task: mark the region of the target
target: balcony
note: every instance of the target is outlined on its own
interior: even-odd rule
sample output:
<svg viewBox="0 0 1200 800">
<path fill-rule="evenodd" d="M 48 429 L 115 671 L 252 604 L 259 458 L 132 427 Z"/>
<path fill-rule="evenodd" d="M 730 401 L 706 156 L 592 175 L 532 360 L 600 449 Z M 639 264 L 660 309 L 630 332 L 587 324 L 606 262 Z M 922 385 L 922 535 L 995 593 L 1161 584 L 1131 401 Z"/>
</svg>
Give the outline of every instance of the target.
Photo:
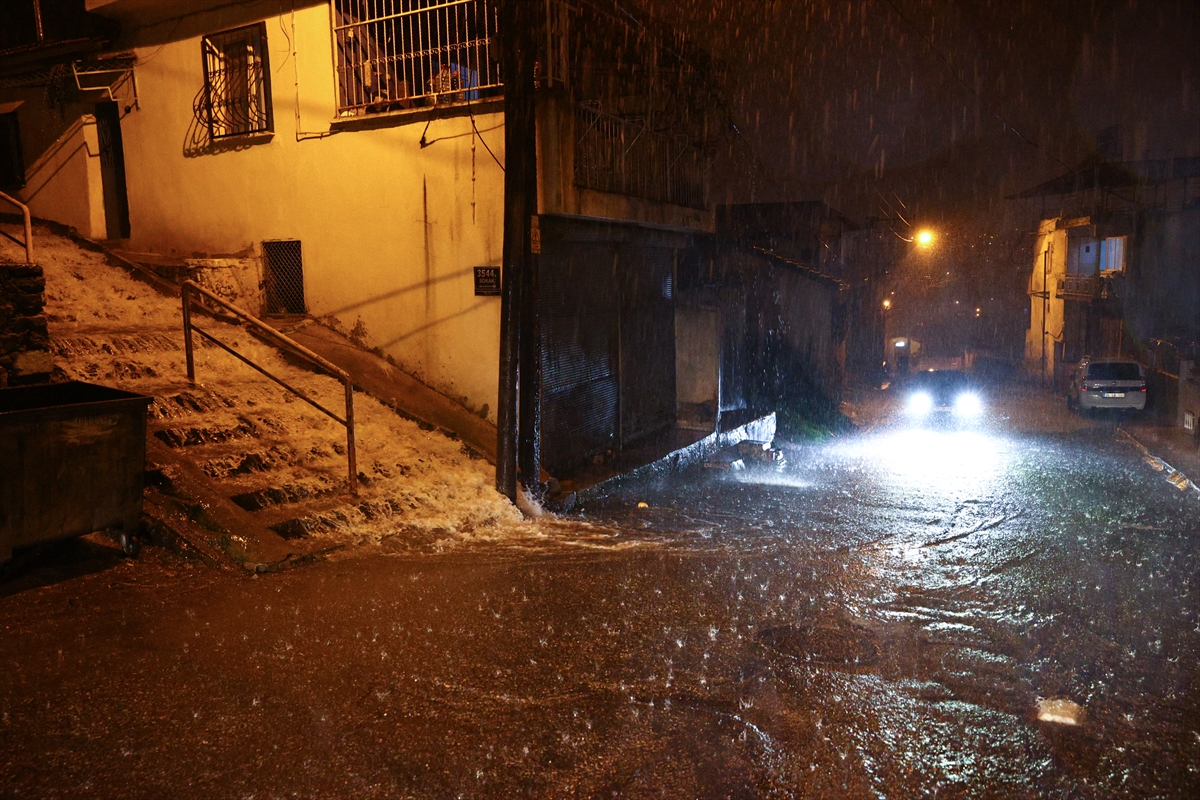
<svg viewBox="0 0 1200 800">
<path fill-rule="evenodd" d="M 715 217 L 707 194 L 707 161 L 703 152 L 684 139 L 652 131 L 638 119 L 608 114 L 571 101 L 564 93 L 543 94 L 538 111 L 539 143 L 540 213 L 570 215 L 635 222 L 683 230 L 715 231 Z"/>
<path fill-rule="evenodd" d="M 705 165 L 703 154 L 685 139 L 650 131 L 643 120 L 618 117 L 578 105 L 576 109 L 577 134 L 575 138 L 574 181 L 577 187 L 630 196 L 702 210 L 706 206 L 704 189 Z"/>
<path fill-rule="evenodd" d="M 1056 288 L 1056 297 L 1060 299 L 1087 302 L 1094 302 L 1118 297 L 1117 288 L 1114 277 L 1102 276 L 1065 275 L 1058 278 Z"/>
</svg>

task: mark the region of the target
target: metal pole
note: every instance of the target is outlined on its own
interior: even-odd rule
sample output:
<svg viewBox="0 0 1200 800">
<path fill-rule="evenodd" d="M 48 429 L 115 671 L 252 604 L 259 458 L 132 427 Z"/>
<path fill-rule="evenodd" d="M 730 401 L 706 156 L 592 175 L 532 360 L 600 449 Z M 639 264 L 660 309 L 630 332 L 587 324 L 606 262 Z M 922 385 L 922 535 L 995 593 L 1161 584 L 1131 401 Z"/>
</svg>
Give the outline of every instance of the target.
<svg viewBox="0 0 1200 800">
<path fill-rule="evenodd" d="M 22 206 L 23 216 L 23 222 L 27 263 L 32 265 L 34 263 L 31 212 L 27 206 Z"/>
<path fill-rule="evenodd" d="M 505 170 L 505 204 L 502 258 L 501 295 L 501 318 L 497 423 L 497 448 L 496 489 L 511 500 L 516 499 L 517 457 L 516 453 L 519 332 L 519 310 L 520 300 L 518 266 L 525 225 L 513 197 L 517 187 L 514 175 Z M 511 76 L 517 73 L 517 50 L 514 33 L 517 29 L 516 8 L 517 0 L 503 0 L 499 3 L 502 75 L 508 85 Z M 510 87 L 505 85 L 505 135 L 507 152 L 512 153 L 514 140 L 511 122 L 516 98 Z"/>
<path fill-rule="evenodd" d="M 24 242 L 26 254 L 26 264 L 34 264 L 32 229 L 32 221 L 31 212 L 28 206 L 15 198 L 3 192 L 0 192 L 0 199 L 20 209 L 22 213 L 25 240 Z"/>
<path fill-rule="evenodd" d="M 191 299 L 189 287 L 185 285 L 182 289 L 182 304 L 186 362 L 188 379 L 191 385 L 195 386 L 195 375 L 191 317 Z"/>
<path fill-rule="evenodd" d="M 350 495 L 357 497 L 358 493 L 358 483 L 356 461 L 356 445 L 353 400 L 353 388 L 352 381 L 348 379 L 345 382 L 345 414 L 349 479 L 348 484 Z"/>
<path fill-rule="evenodd" d="M 1046 355 L 1046 317 L 1048 309 L 1048 301 L 1049 295 L 1047 281 L 1049 256 L 1050 252 L 1049 247 L 1043 254 L 1043 289 L 1042 293 L 1043 303 L 1043 312 L 1041 316 L 1041 383 L 1044 388 L 1046 384 L 1046 370 L 1047 366 Z"/>
<path fill-rule="evenodd" d="M 531 233 L 538 232 L 538 238 L 531 241 L 531 250 L 526 257 L 526 275 L 523 284 L 521 323 L 519 414 L 518 461 L 520 480 L 526 491 L 539 500 L 542 494 L 540 437 L 541 431 L 541 346 L 539 304 L 539 284 L 537 272 L 537 254 L 540 250 L 540 234 L 537 217 L 531 216 Z M 536 157 L 532 157 L 532 167 L 527 171 L 531 182 L 536 181 Z M 536 183 L 527 197 L 536 197 Z"/>
</svg>

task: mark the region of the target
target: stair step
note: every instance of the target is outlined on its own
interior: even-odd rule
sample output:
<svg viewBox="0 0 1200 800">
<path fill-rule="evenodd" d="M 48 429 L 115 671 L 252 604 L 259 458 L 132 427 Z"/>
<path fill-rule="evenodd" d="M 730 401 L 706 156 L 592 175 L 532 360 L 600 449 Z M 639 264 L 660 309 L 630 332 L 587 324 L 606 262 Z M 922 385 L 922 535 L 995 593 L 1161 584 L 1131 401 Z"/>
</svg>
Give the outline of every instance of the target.
<svg viewBox="0 0 1200 800">
<path fill-rule="evenodd" d="M 320 511 L 315 511 L 268 524 L 267 527 L 285 539 L 303 538 L 315 533 L 327 533 L 345 529 L 360 523 L 402 516 L 419 509 L 420 505 L 409 498 L 393 497 L 360 498 L 355 502 L 343 502 Z"/>
<path fill-rule="evenodd" d="M 171 448 L 191 447 L 200 445 L 221 443 L 259 437 L 262 433 L 262 429 L 252 421 L 240 418 L 239 424 L 231 427 L 205 426 L 195 426 L 180 428 L 167 428 L 155 431 L 153 435 L 158 439 Z"/>
<path fill-rule="evenodd" d="M 89 356 L 104 355 L 133 355 L 143 353 L 177 352 L 183 349 L 182 333 L 140 332 L 117 333 L 98 331 L 94 334 L 73 334 L 57 332 L 52 337 L 53 345 L 57 356 L 68 360 L 85 359 Z"/>
<path fill-rule="evenodd" d="M 211 478 L 218 480 L 269 472 L 282 467 L 293 466 L 299 459 L 299 454 L 287 444 L 278 444 L 268 448 L 249 451 L 241 450 L 237 453 L 215 457 L 198 463 L 201 469 Z"/>
<path fill-rule="evenodd" d="M 234 495 L 230 499 L 245 510 L 255 512 L 272 507 L 286 505 L 325 497 L 346 491 L 346 481 L 319 480 L 291 483 L 259 489 Z"/>
<path fill-rule="evenodd" d="M 236 404 L 228 398 L 214 392 L 201 394 L 186 391 L 176 394 L 156 397 L 149 410 L 150 418 L 156 420 L 172 420 L 205 413 L 217 410 L 234 408 Z"/>
</svg>

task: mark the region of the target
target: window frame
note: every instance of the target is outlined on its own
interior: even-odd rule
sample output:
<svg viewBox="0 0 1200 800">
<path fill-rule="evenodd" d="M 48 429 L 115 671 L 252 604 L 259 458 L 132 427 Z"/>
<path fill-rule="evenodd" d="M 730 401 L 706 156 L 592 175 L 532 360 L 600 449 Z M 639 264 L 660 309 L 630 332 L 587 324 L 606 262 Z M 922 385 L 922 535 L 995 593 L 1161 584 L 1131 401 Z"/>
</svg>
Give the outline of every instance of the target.
<svg viewBox="0 0 1200 800">
<path fill-rule="evenodd" d="M 254 23 L 206 35 L 201 38 L 201 56 L 204 75 L 205 121 L 211 141 L 274 133 L 273 105 L 266 21 Z M 226 82 L 228 74 L 240 73 L 244 69 L 246 78 L 244 100 L 245 121 L 231 118 L 228 112 L 233 95 L 223 86 L 214 87 L 214 77 Z M 231 71 L 228 67 L 231 46 L 245 45 L 247 55 L 244 67 Z M 214 89 L 220 94 L 214 107 Z M 214 109 L 224 110 L 224 114 L 214 113 Z"/>
</svg>

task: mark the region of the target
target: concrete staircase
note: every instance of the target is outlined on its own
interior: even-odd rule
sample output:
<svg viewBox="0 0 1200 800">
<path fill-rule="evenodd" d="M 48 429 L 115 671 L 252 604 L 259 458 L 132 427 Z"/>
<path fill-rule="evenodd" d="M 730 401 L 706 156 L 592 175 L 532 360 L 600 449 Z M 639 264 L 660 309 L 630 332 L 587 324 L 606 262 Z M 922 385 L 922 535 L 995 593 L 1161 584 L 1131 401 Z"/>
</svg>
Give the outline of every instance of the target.
<svg viewBox="0 0 1200 800">
<path fill-rule="evenodd" d="M 381 545 L 395 549 L 435 548 L 489 526 L 520 522 L 520 512 L 493 489 L 494 471 L 477 452 L 425 423 L 403 418 L 372 398 L 356 392 L 359 496 L 348 493 L 345 428 L 218 348 L 196 337 L 196 386 L 187 382 L 179 301 L 109 262 L 103 254 L 84 250 L 69 240 L 39 230 L 39 255 L 46 277 L 46 309 L 52 349 L 60 375 L 154 396 L 148 419 L 146 510 L 151 536 L 210 561 L 267 570 L 338 548 Z M 338 414 L 344 406 L 344 389 L 338 381 L 297 365 L 238 325 L 202 317 L 197 323 L 239 352 Z"/>
</svg>

